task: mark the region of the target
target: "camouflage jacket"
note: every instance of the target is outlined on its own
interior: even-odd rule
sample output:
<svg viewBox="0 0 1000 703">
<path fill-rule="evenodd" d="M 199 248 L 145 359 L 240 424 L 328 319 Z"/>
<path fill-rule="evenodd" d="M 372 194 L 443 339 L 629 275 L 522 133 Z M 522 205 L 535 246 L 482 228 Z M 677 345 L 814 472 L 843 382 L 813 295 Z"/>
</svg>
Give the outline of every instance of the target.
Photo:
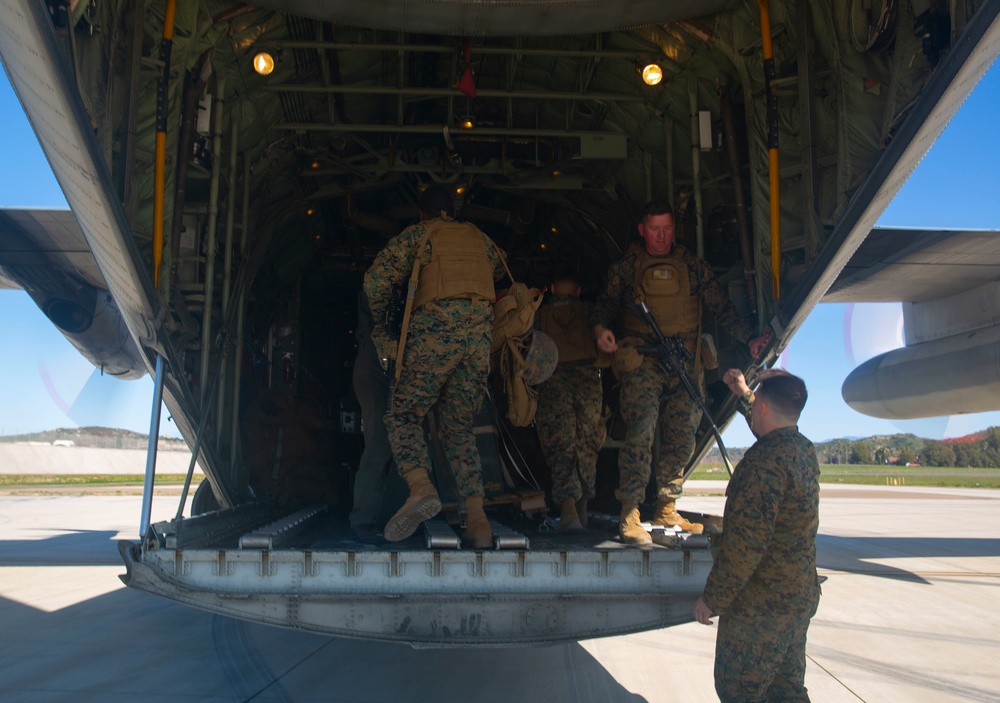
<svg viewBox="0 0 1000 703">
<path fill-rule="evenodd" d="M 384 349 L 388 338 L 384 324 L 386 310 L 389 304 L 393 285 L 406 285 L 412 272 L 414 261 L 426 231 L 425 225 L 436 220 L 428 220 L 408 227 L 390 241 L 379 253 L 364 278 L 364 287 L 375 323 L 371 336 L 379 349 Z M 506 275 L 502 250 L 486 235 L 482 233 L 495 281 Z M 431 262 L 431 246 L 429 242 L 424 251 L 421 266 L 425 266 Z M 487 322 L 492 320 L 491 309 L 484 305 L 481 314 Z M 424 309 L 439 306 L 438 300 L 425 304 Z M 471 325 L 481 320 L 468 320 Z M 412 314 L 420 314 L 422 309 Z"/>
<path fill-rule="evenodd" d="M 684 255 L 693 289 L 701 298 L 703 304 L 731 336 L 748 343 L 753 338 L 753 331 L 748 323 L 737 312 L 717 281 L 708 263 L 685 250 Z M 609 328 L 619 316 L 625 304 L 635 302 L 637 295 L 635 288 L 635 270 L 640 256 L 633 252 L 610 266 L 607 273 L 604 288 L 595 305 L 590 322 L 592 328 L 597 325 Z"/>
<path fill-rule="evenodd" d="M 727 489 L 723 539 L 704 592 L 705 603 L 716 613 L 730 612 L 741 615 L 797 615 L 813 609 L 818 601 L 819 589 L 816 567 L 816 538 L 819 516 L 819 468 L 814 445 L 793 426 L 774 430 L 762 437 L 748 450 L 739 464 Z"/>
</svg>

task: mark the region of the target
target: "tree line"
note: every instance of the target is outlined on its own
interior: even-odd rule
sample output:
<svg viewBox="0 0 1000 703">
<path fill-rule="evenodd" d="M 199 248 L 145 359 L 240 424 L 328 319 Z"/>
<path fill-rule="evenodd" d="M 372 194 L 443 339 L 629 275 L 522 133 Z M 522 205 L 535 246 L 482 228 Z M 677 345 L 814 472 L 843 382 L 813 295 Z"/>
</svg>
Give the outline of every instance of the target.
<svg viewBox="0 0 1000 703">
<path fill-rule="evenodd" d="M 991 427 L 984 431 L 959 441 L 947 442 L 923 439 L 910 434 L 879 436 L 856 440 L 838 439 L 816 445 L 819 462 L 827 464 L 905 465 L 912 464 L 941 467 L 987 467 L 1000 468 L 1000 427 Z"/>
</svg>

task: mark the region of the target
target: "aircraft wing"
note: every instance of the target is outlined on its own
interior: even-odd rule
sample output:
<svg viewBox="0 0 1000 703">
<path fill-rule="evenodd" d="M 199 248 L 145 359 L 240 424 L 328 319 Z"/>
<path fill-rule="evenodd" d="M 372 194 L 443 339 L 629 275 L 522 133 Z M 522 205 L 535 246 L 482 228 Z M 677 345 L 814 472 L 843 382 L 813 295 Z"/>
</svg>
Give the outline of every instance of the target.
<svg viewBox="0 0 1000 703">
<path fill-rule="evenodd" d="M 0 213 L 0 287 L 25 289 L 43 312 L 85 358 L 105 373 L 124 379 L 140 378 L 147 373 L 146 367 L 111 294 L 107 283 L 72 211 L 62 210 L 1 208 Z"/>
<path fill-rule="evenodd" d="M 864 302 L 902 302 L 905 346 L 865 361 L 846 378 L 841 393 L 851 408 L 868 415 L 890 419 L 904 419 L 1000 410 L 1000 377 L 995 360 L 1000 337 L 1000 232 L 991 230 L 953 230 L 905 228 L 875 228 L 866 238 L 823 298 L 823 302 L 859 303 Z"/>
<path fill-rule="evenodd" d="M 821 302 L 855 303 L 868 302 L 900 302 L 917 303 L 951 296 L 1000 278 L 1000 230 L 923 229 L 919 228 L 874 228 L 854 254 Z"/>
<path fill-rule="evenodd" d="M 28 209 L 0 208 L 0 267 L 12 283 L 18 284 L 20 278 L 31 275 L 26 272 L 27 267 L 39 266 L 54 267 L 78 277 L 95 287 L 107 289 L 107 285 L 87 242 L 71 210 Z"/>
</svg>

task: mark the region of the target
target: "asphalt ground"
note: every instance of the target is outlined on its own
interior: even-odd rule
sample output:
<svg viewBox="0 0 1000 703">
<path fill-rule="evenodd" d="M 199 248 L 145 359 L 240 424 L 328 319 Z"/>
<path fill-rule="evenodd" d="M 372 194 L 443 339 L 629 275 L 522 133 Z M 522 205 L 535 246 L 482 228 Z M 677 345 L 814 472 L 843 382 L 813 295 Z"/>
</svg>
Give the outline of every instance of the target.
<svg viewBox="0 0 1000 703">
<path fill-rule="evenodd" d="M 539 648 L 484 650 L 429 650 L 314 635 L 250 624 L 196 610 L 121 586 L 116 539 L 136 537 L 141 501 L 140 496 L 23 496 L 0 496 L 0 699 L 6 703 L 53 701 L 338 701 L 363 703 L 412 701 L 677 702 L 716 701 L 712 681 L 715 628 L 692 623 L 647 633 Z M 1000 491 L 837 486 L 823 490 L 818 544 L 824 596 L 809 633 L 807 683 L 814 701 L 1000 702 L 1000 610 L 996 606 L 1000 577 Z M 692 486 L 683 508 L 720 513 L 724 499 L 717 495 L 696 496 Z M 168 519 L 176 511 L 176 496 L 156 496 L 152 520 Z"/>
</svg>

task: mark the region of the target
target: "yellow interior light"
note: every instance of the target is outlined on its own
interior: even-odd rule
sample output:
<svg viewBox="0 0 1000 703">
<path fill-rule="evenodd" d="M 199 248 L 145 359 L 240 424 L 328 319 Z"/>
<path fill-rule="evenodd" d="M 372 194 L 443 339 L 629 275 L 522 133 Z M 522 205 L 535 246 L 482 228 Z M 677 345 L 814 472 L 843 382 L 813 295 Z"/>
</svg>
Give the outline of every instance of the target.
<svg viewBox="0 0 1000 703">
<path fill-rule="evenodd" d="M 456 194 L 459 195 L 463 194 L 465 192 L 465 188 L 464 186 L 460 186 L 456 188 Z"/>
<path fill-rule="evenodd" d="M 259 74 L 263 76 L 269 75 L 274 70 L 274 59 L 268 52 L 263 51 L 256 54 L 253 60 L 253 66 L 255 71 Z"/>
<path fill-rule="evenodd" d="M 462 121 L 460 126 L 464 129 L 472 129 L 474 126 L 474 121 L 470 118 L 466 118 L 462 120 Z"/>
<path fill-rule="evenodd" d="M 314 161 L 313 163 L 312 161 L 311 168 L 313 169 L 317 169 L 321 166 L 320 165 L 318 161 Z"/>
<path fill-rule="evenodd" d="M 547 249 L 546 248 L 546 244 L 542 243 L 541 242 L 540 247 L 543 250 Z"/>
<path fill-rule="evenodd" d="M 553 233 L 558 233 L 558 229 L 554 226 L 550 228 L 550 231 Z"/>
<path fill-rule="evenodd" d="M 553 177 L 557 177 L 561 176 L 561 171 L 557 170 L 552 171 L 552 175 Z"/>
<path fill-rule="evenodd" d="M 648 85 L 653 86 L 659 84 L 663 77 L 663 72 L 661 67 L 658 64 L 652 63 L 647 65 L 643 68 L 641 73 L 643 81 Z"/>
<path fill-rule="evenodd" d="M 307 215 L 311 216 L 312 215 L 314 214 L 314 210 L 310 208 L 310 209 L 307 210 Z"/>
</svg>

